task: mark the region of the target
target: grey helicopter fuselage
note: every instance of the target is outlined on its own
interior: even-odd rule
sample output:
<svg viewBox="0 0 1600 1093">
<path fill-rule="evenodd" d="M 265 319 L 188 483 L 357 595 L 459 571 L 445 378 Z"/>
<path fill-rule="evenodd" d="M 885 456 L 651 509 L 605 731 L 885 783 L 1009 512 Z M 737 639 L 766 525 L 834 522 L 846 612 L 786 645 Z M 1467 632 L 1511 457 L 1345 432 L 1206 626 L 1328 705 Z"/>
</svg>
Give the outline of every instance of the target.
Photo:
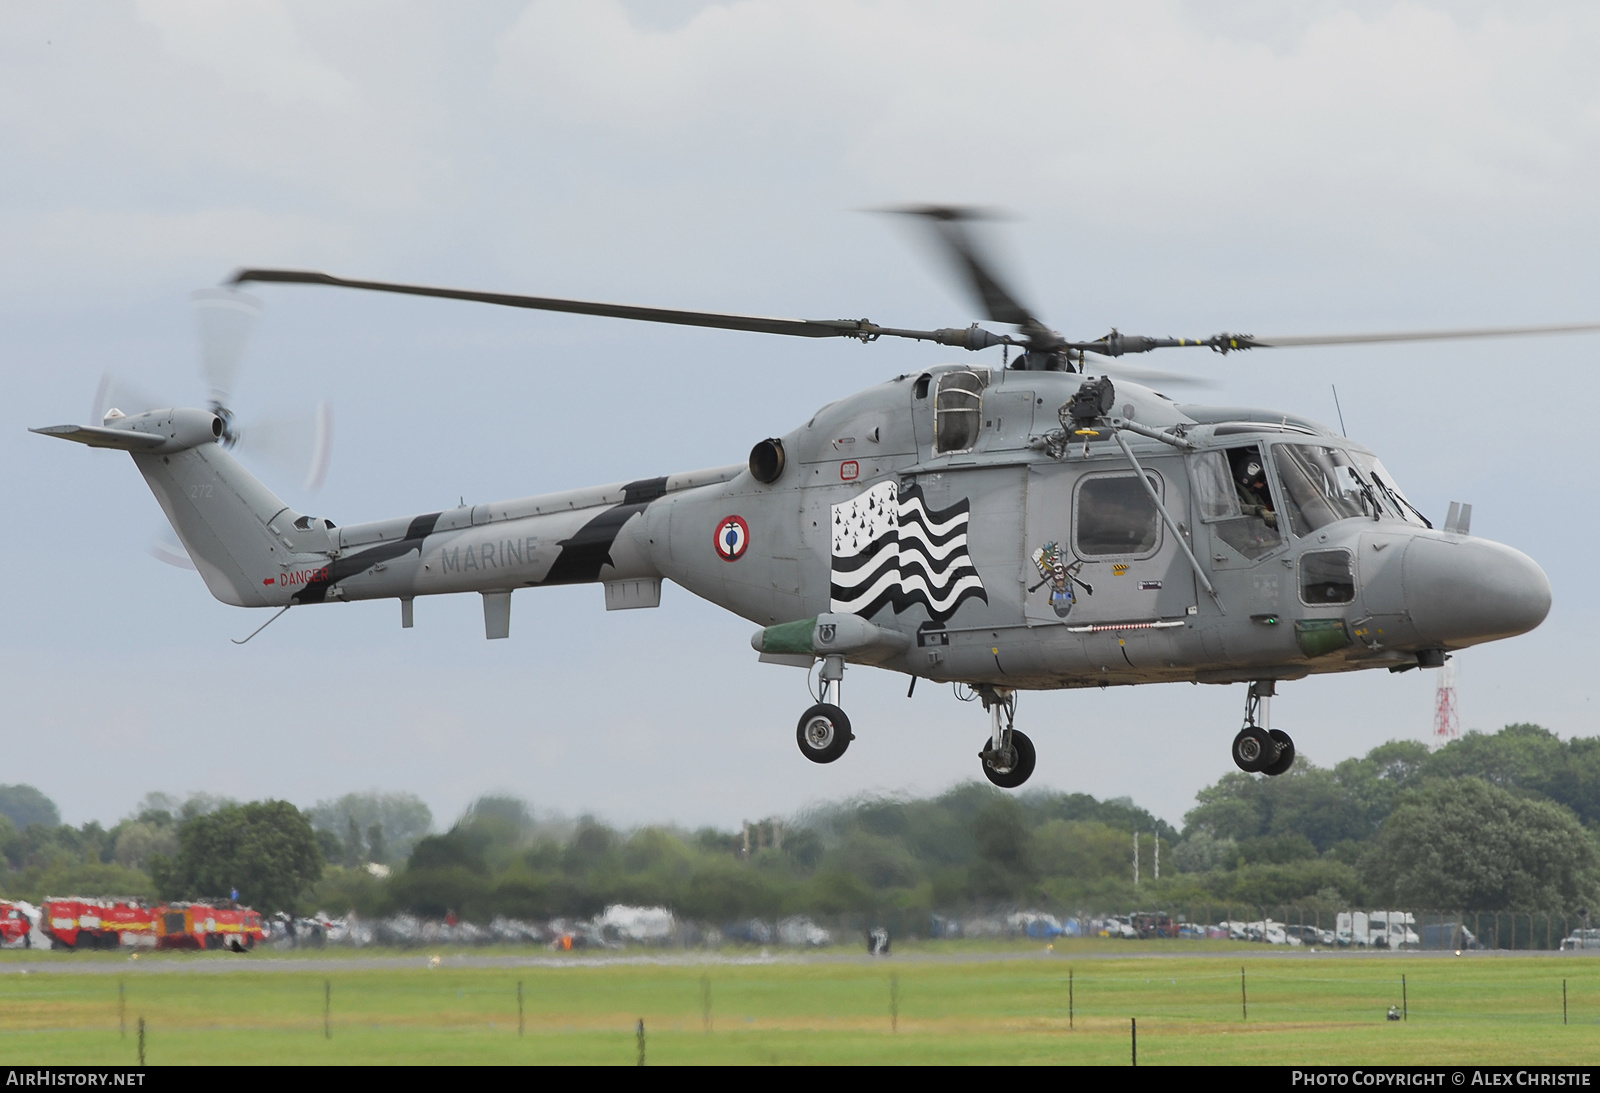
<svg viewBox="0 0 1600 1093">
<path fill-rule="evenodd" d="M 207 435 L 203 411 L 153 411 L 64 438 L 130 450 L 214 596 L 230 604 L 262 608 L 394 598 L 408 627 L 417 596 L 482 593 L 488 637 L 508 636 L 512 591 L 554 584 L 603 583 L 608 610 L 657 606 L 666 579 L 759 625 L 752 642 L 766 660 L 803 666 L 831 656 L 927 678 L 1014 690 L 1177 682 L 1287 681 L 1313 673 L 1439 665 L 1447 651 L 1528 631 L 1545 618 L 1551 589 L 1539 566 L 1512 548 L 1470 536 L 1464 520 L 1442 529 L 1428 526 L 1368 450 L 1305 418 L 1254 409 L 1188 406 L 1122 379 L 1098 427 L 1071 431 L 1062 409 L 1087 382 L 1081 374 L 949 366 L 905 375 L 825 406 L 789 434 L 760 443 L 746 464 L 346 526 L 293 512 Z M 1270 497 L 1239 490 L 1237 467 L 1255 461 Z M 139 445 L 110 433 L 151 432 Z"/>
</svg>

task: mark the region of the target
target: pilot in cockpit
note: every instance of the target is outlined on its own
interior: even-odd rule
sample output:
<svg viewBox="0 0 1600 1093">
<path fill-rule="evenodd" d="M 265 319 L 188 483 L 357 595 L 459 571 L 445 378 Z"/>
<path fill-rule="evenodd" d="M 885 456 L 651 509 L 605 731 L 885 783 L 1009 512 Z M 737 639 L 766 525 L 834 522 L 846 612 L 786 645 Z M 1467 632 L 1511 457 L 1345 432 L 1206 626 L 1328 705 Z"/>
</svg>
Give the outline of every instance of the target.
<svg viewBox="0 0 1600 1093">
<path fill-rule="evenodd" d="M 1235 484 L 1243 514 L 1258 517 L 1270 528 L 1277 528 L 1277 514 L 1274 510 L 1262 460 L 1253 449 L 1248 449 L 1233 456 L 1233 468 Z"/>
</svg>

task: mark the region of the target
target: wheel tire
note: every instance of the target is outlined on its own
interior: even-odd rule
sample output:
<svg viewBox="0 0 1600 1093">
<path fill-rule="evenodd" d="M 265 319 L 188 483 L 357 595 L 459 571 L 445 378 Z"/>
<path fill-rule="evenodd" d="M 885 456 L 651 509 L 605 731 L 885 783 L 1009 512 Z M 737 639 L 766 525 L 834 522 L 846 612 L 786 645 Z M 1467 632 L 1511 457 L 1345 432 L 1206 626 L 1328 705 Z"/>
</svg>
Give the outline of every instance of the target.
<svg viewBox="0 0 1600 1093">
<path fill-rule="evenodd" d="M 1275 777 L 1284 774 L 1292 767 L 1296 753 L 1293 742 L 1289 735 L 1281 730 L 1270 730 L 1270 736 L 1279 748 L 1277 759 L 1272 763 L 1262 768 L 1262 774 Z"/>
<path fill-rule="evenodd" d="M 1277 758 L 1277 746 L 1267 731 L 1256 727 L 1250 727 L 1240 731 L 1234 739 L 1231 750 L 1233 760 L 1240 769 L 1248 773 L 1259 773 Z"/>
<path fill-rule="evenodd" d="M 826 703 L 817 703 L 803 713 L 797 726 L 797 742 L 801 752 L 810 761 L 820 764 L 831 763 L 843 755 L 853 737 L 849 719 L 839 707 Z"/>
<path fill-rule="evenodd" d="M 1014 756 L 1009 764 L 998 764 L 992 759 L 980 755 L 984 775 L 992 783 L 1001 788 L 1011 789 L 1018 788 L 1026 782 L 1034 771 L 1036 763 L 1036 751 L 1029 737 L 1020 731 L 1010 730 L 1005 736 Z"/>
</svg>

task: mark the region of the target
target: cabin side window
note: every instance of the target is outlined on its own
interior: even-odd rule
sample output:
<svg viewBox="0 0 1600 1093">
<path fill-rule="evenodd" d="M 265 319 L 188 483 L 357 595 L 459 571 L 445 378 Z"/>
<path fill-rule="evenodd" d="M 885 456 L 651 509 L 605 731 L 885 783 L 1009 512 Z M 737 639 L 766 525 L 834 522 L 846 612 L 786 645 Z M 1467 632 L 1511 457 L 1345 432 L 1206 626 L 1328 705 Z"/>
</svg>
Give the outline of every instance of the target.
<svg viewBox="0 0 1600 1093">
<path fill-rule="evenodd" d="M 981 424 L 982 392 L 985 385 L 985 378 L 974 371 L 960 370 L 940 375 L 935 402 L 935 454 L 941 454 L 968 451 L 976 444 Z"/>
<path fill-rule="evenodd" d="M 1343 604 L 1355 599 L 1355 584 L 1352 555 L 1346 550 L 1307 551 L 1300 558 L 1300 581 L 1302 601 L 1308 604 Z"/>
<path fill-rule="evenodd" d="M 1202 452 L 1191 457 L 1190 468 L 1200 520 L 1212 525 L 1218 538 L 1248 559 L 1255 560 L 1282 544 L 1282 536 L 1278 526 L 1277 506 L 1267 479 L 1264 460 L 1259 446 L 1251 445 L 1219 451 Z"/>
<path fill-rule="evenodd" d="M 1076 552 L 1082 558 L 1139 558 L 1152 556 L 1160 545 L 1161 525 L 1159 512 L 1134 473 L 1085 477 L 1078 485 L 1075 507 L 1074 533 Z M 1162 484 L 1153 474 L 1148 479 L 1159 497 Z"/>
</svg>

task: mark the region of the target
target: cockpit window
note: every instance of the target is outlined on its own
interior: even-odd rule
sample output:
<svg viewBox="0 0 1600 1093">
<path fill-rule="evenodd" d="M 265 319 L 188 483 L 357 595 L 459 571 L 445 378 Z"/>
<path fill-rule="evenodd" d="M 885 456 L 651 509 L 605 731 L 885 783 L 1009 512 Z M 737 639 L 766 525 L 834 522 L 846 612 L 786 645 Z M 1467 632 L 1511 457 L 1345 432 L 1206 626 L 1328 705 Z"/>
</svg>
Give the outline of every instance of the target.
<svg viewBox="0 0 1600 1093">
<path fill-rule="evenodd" d="M 1222 451 L 1201 452 L 1191 457 L 1191 472 L 1200 519 L 1213 527 L 1217 536 L 1247 559 L 1256 560 L 1282 544 L 1275 507 L 1265 473 L 1265 465 L 1259 446 L 1251 445 Z"/>
<path fill-rule="evenodd" d="M 961 370 L 948 372 L 940 376 L 935 401 L 935 452 L 939 454 L 966 451 L 974 446 L 978 438 L 981 421 L 981 407 L 985 378 L 974 371 Z"/>
<path fill-rule="evenodd" d="M 1273 445 L 1275 467 L 1285 495 L 1284 503 L 1293 533 L 1303 537 L 1330 523 L 1353 517 L 1379 518 L 1384 511 L 1377 494 L 1347 452 L 1339 448 L 1294 444 Z"/>
</svg>

